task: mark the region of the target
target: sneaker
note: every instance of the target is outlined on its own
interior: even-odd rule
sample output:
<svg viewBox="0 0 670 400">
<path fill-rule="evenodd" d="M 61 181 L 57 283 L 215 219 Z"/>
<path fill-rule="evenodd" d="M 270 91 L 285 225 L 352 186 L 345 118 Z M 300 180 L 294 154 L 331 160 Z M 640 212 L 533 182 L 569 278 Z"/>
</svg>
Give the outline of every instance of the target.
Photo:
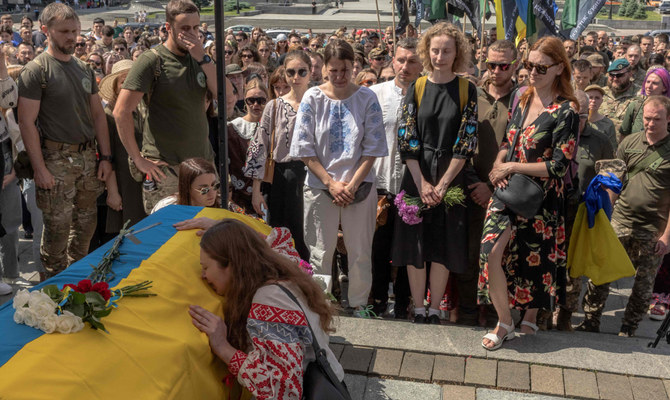
<svg viewBox="0 0 670 400">
<path fill-rule="evenodd" d="M 31 232 L 26 231 L 25 233 L 24 231 L 24 239 L 29 240 L 33 239 L 33 233 Z"/>
<path fill-rule="evenodd" d="M 11 286 L 3 282 L 0 282 L 0 296 L 3 296 L 8 295 L 13 293 L 13 290 Z"/>
<path fill-rule="evenodd" d="M 659 321 L 663 321 L 665 319 L 666 313 L 667 312 L 666 307 L 662 304 L 658 303 L 652 307 L 649 312 L 649 318 L 653 320 Z"/>
<path fill-rule="evenodd" d="M 396 304 L 394 308 L 394 315 L 395 319 L 403 320 L 407 320 L 409 315 L 407 310 L 407 306 L 403 307 Z"/>
<path fill-rule="evenodd" d="M 372 306 L 359 306 L 354 309 L 353 313 L 353 317 L 357 318 L 374 319 L 378 319 L 381 317 L 378 317 L 376 313 L 372 310 Z"/>
<path fill-rule="evenodd" d="M 623 337 L 634 337 L 636 328 L 633 327 L 628 325 L 622 325 L 619 332 L 618 336 Z"/>
<path fill-rule="evenodd" d="M 440 325 L 441 325 L 441 321 L 439 316 L 435 314 L 433 315 L 428 316 L 425 323 L 429 324 Z"/>
<path fill-rule="evenodd" d="M 378 300 L 374 300 L 372 307 L 372 310 L 376 315 L 381 316 L 385 313 L 388 307 L 388 303 L 384 301 Z"/>
<path fill-rule="evenodd" d="M 415 314 L 414 321 L 412 321 L 416 324 L 425 324 L 426 322 L 426 317 L 425 315 L 417 314 L 416 316 Z"/>
<path fill-rule="evenodd" d="M 15 277 L 17 278 L 7 278 L 3 279 L 5 283 L 12 285 L 16 285 L 26 287 L 31 287 L 35 286 L 35 284 L 27 280 L 20 277 Z"/>
<path fill-rule="evenodd" d="M 588 332 L 599 333 L 600 331 L 599 326 L 598 326 L 593 323 L 586 320 L 584 320 L 578 325 L 573 329 L 576 331 Z"/>
</svg>

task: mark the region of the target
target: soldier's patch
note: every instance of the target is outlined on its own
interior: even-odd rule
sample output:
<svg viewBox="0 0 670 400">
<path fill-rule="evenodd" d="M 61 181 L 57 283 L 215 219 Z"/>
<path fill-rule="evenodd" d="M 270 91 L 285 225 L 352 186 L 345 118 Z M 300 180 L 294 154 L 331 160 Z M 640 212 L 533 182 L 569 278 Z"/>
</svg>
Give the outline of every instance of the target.
<svg viewBox="0 0 670 400">
<path fill-rule="evenodd" d="M 197 80 L 199 85 L 204 88 L 205 86 L 206 88 L 206 78 L 204 72 L 199 72 L 197 75 Z"/>
<path fill-rule="evenodd" d="M 86 92 L 91 92 L 92 85 L 91 81 L 88 77 L 84 77 L 83 79 L 82 77 L 82 85 Z"/>
</svg>

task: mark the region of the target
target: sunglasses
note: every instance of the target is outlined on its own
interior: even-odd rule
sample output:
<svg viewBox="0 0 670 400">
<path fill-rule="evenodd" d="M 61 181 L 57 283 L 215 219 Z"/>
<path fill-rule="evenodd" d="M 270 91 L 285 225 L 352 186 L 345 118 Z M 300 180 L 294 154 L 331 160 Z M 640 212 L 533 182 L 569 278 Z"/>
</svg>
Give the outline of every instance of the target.
<svg viewBox="0 0 670 400">
<path fill-rule="evenodd" d="M 391 81 L 395 79 L 395 76 L 391 77 L 387 77 L 389 78 L 383 77 L 381 77 L 377 78 L 377 83 L 382 83 L 387 81 Z"/>
<path fill-rule="evenodd" d="M 262 97 L 248 97 L 250 98 L 245 98 L 245 103 L 250 106 L 256 104 L 263 106 L 266 104 L 267 100 L 266 98 Z"/>
<path fill-rule="evenodd" d="M 613 78 L 617 78 L 621 77 L 627 73 L 627 71 L 623 71 L 625 72 L 612 72 L 608 73 L 609 76 Z"/>
<path fill-rule="evenodd" d="M 533 63 L 529 61 L 524 61 L 523 64 L 524 68 L 528 70 L 530 72 L 532 72 L 533 68 L 535 68 L 537 73 L 541 75 L 542 75 L 546 74 L 548 69 L 559 64 L 560 63 L 555 63 L 550 65 L 546 65 Z"/>
<path fill-rule="evenodd" d="M 100 61 L 88 60 L 88 63 L 92 63 L 98 66 L 99 66 L 103 63 Z"/>
<path fill-rule="evenodd" d="M 380 56 L 372 58 L 373 60 L 378 61 L 385 61 L 386 59 L 386 57 L 384 56 Z"/>
<path fill-rule="evenodd" d="M 86 43 L 85 42 L 81 43 L 82 42 L 79 42 L 74 45 L 77 47 L 85 47 L 86 45 Z"/>
<path fill-rule="evenodd" d="M 217 190 L 220 188 L 220 183 L 218 182 L 210 186 L 208 186 L 196 189 L 194 189 L 202 195 L 206 195 L 212 190 L 216 191 Z"/>
<path fill-rule="evenodd" d="M 486 63 L 487 69 L 492 72 L 495 71 L 496 67 L 497 67 L 502 71 L 508 71 L 511 66 L 516 62 L 516 60 L 510 63 L 498 63 L 490 62 L 487 58 Z"/>
<path fill-rule="evenodd" d="M 365 81 L 361 81 L 361 85 L 368 87 L 373 85 L 377 83 L 377 81 L 373 80 L 363 80 Z"/>
<path fill-rule="evenodd" d="M 234 54 L 234 51 L 230 50 L 225 50 L 224 52 L 225 54 L 230 56 L 230 55 Z"/>
<path fill-rule="evenodd" d="M 242 53 L 241 58 L 253 58 L 253 55 L 251 54 L 243 54 Z"/>
<path fill-rule="evenodd" d="M 286 73 L 289 78 L 293 78 L 296 73 L 301 77 L 303 77 L 307 76 L 309 70 L 302 68 L 297 70 L 293 69 L 286 69 Z"/>
</svg>

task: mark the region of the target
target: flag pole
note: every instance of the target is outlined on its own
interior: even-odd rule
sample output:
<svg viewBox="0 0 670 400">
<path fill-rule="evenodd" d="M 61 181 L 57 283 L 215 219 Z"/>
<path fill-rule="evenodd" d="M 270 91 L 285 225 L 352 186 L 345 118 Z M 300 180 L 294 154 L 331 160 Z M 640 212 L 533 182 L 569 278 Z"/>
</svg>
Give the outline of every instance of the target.
<svg viewBox="0 0 670 400">
<path fill-rule="evenodd" d="M 484 41 L 485 35 L 485 29 L 486 11 L 486 7 L 485 5 L 483 13 L 480 9 L 482 19 L 481 26 L 481 45 L 483 46 L 485 45 Z M 485 44 L 488 45 L 488 43 Z"/>
<path fill-rule="evenodd" d="M 381 38 L 381 28 L 380 15 L 378 3 L 378 0 L 375 0 L 376 9 L 376 13 L 378 22 L 378 29 L 379 35 Z"/>
<path fill-rule="evenodd" d="M 218 109 L 217 116 L 217 130 L 216 135 L 219 152 L 219 163 L 218 167 L 221 183 L 220 187 L 221 193 L 221 207 L 227 209 L 228 207 L 229 190 L 228 181 L 228 150 L 227 146 L 228 142 L 226 114 L 226 96 L 224 52 L 224 0 L 216 0 L 214 5 L 215 9 L 215 32 L 216 54 L 217 100 Z"/>
<path fill-rule="evenodd" d="M 395 51 L 396 31 L 396 23 L 395 19 L 396 15 L 396 0 L 391 0 L 392 6 L 392 35 L 394 43 L 394 51 Z"/>
</svg>

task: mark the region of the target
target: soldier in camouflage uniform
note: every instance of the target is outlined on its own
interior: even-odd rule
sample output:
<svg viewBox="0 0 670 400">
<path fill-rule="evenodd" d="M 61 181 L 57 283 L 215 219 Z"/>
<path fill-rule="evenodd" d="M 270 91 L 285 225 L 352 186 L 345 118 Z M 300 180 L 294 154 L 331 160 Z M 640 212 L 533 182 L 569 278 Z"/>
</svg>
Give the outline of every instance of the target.
<svg viewBox="0 0 670 400">
<path fill-rule="evenodd" d="M 617 151 L 617 157 L 625 163 L 627 171 L 620 197 L 610 193 L 614 206 L 612 217 L 612 226 L 636 269 L 635 281 L 625 310 L 619 336 L 633 336 L 639 323 L 646 313 L 651 299 L 654 280 L 663 256 L 667 253 L 670 240 L 670 226 L 668 222 L 670 210 L 670 136 L 667 131 L 670 112 L 670 99 L 664 96 L 650 96 L 646 101 L 643 109 L 645 131 L 632 134 L 622 141 Z M 590 281 L 584 301 L 585 320 L 577 328 L 578 330 L 599 331 L 600 318 L 609 290 L 609 284 L 595 286 Z"/>
<path fill-rule="evenodd" d="M 629 62 L 632 72 L 632 76 L 631 80 L 633 81 L 634 85 L 641 88 L 643 84 L 646 74 L 646 70 L 642 68 L 640 64 L 641 56 L 641 50 L 640 46 L 636 45 L 632 45 L 627 48 L 625 58 Z"/>
<path fill-rule="evenodd" d="M 614 123 L 616 132 L 619 131 L 624 115 L 628 106 L 637 96 L 640 88 L 633 84 L 631 80 L 632 74 L 630 65 L 626 59 L 616 59 L 610 66 L 607 71 L 609 76 L 603 103 L 600 108 L 600 113 L 611 119 Z"/>
<path fill-rule="evenodd" d="M 79 31 L 80 22 L 77 15 L 73 9 L 61 3 L 51 3 L 42 11 L 41 18 L 50 44 L 46 51 L 25 66 L 18 80 L 19 94 L 19 123 L 24 143 L 35 173 L 34 179 L 37 187 L 36 201 L 43 213 L 44 226 L 41 247 L 41 260 L 48 276 L 53 276 L 88 253 L 89 245 L 97 224 L 97 210 L 96 199 L 103 192 L 103 182 L 111 172 L 111 152 L 106 120 L 99 95 L 94 73 L 87 64 L 71 56 Z"/>
</svg>

